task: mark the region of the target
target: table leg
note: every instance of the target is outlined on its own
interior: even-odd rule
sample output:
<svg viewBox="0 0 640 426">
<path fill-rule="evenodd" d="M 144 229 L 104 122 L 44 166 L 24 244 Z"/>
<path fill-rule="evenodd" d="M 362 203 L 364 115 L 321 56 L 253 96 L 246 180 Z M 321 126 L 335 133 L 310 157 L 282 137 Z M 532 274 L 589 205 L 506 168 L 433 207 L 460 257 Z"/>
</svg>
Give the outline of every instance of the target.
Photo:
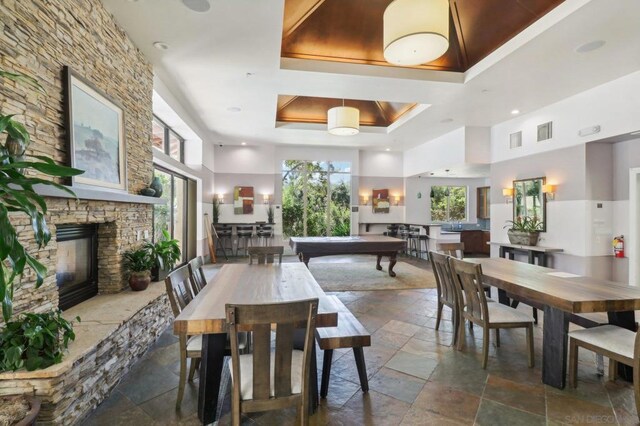
<svg viewBox="0 0 640 426">
<path fill-rule="evenodd" d="M 510 300 L 508 296 L 507 295 L 506 291 L 502 289 L 498 289 L 498 302 L 504 305 L 510 305 Z"/>
<path fill-rule="evenodd" d="M 543 346 L 542 377 L 543 383 L 561 389 L 565 387 L 567 360 L 567 351 L 568 333 L 569 315 L 565 312 L 561 310 L 547 306 L 544 306 Z"/>
<path fill-rule="evenodd" d="M 198 417 L 203 424 L 213 423 L 216 419 L 221 376 L 224 363 L 224 355 L 226 340 L 226 334 L 223 333 L 219 334 L 207 334 L 203 335 L 202 357 L 200 364 L 200 370 L 198 402 Z"/>
<path fill-rule="evenodd" d="M 396 265 L 397 261 L 397 255 L 398 254 L 394 253 L 389 256 L 390 263 L 389 264 L 388 270 L 389 276 L 394 277 L 396 276 L 396 274 L 393 270 L 393 267 Z"/>
<path fill-rule="evenodd" d="M 500 246 L 499 249 L 499 257 L 504 258 L 505 256 L 505 248 L 504 246 Z"/>
<path fill-rule="evenodd" d="M 381 265 L 381 263 L 382 255 L 377 255 L 377 259 L 376 268 L 379 272 L 380 271 L 383 269 Z"/>
<path fill-rule="evenodd" d="M 633 311 L 622 311 L 620 312 L 608 312 L 609 323 L 615 325 L 628 329 L 635 332 L 636 331 L 635 312 Z M 618 362 L 618 377 L 626 381 L 631 382 L 633 381 L 633 368 Z"/>
<path fill-rule="evenodd" d="M 529 250 L 528 253 L 528 263 L 531 264 L 535 264 L 534 254 L 533 251 Z"/>
</svg>

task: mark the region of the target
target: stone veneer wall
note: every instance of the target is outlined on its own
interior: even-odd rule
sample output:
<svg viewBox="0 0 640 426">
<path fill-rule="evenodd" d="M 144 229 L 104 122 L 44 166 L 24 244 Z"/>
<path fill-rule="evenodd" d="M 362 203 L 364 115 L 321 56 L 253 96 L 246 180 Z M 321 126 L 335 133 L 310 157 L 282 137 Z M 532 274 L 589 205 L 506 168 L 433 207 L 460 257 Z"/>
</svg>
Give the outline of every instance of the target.
<svg viewBox="0 0 640 426">
<path fill-rule="evenodd" d="M 24 73 L 38 78 L 46 91 L 45 95 L 0 78 L 0 111 L 17 115 L 17 119 L 24 123 L 32 138 L 29 154 L 46 155 L 63 164 L 69 164 L 64 117 L 63 70 L 66 64 L 123 106 L 125 113 L 125 135 L 127 150 L 128 190 L 134 195 L 149 182 L 153 172 L 151 135 L 153 75 L 152 67 L 98 0 L 0 0 L 0 68 L 10 71 Z M 99 233 L 99 287 L 102 292 L 115 292 L 127 287 L 122 277 L 121 254 L 136 243 L 136 230 L 152 231 L 152 209 L 150 205 L 117 203 L 102 201 L 80 201 L 48 198 L 47 202 L 52 209 L 48 219 L 53 225 L 67 223 L 107 223 Z M 28 224 L 21 215 L 13 215 L 11 221 L 18 225 L 20 239 L 28 250 L 47 265 L 49 274 L 43 287 L 34 290 L 34 275 L 30 270 L 15 288 L 15 314 L 25 310 L 42 311 L 58 306 L 55 282 L 56 246 L 54 241 L 44 250 L 38 253 Z"/>
<path fill-rule="evenodd" d="M 0 374 L 0 395 L 21 393 L 34 395 L 42 401 L 41 411 L 37 420 L 37 425 L 77 425 L 85 418 L 105 399 L 120 380 L 140 358 L 167 327 L 172 316 L 168 296 L 160 291 L 160 295 L 125 321 L 111 330 L 93 346 L 87 350 L 69 366 L 55 365 L 47 369 L 31 372 L 21 371 L 13 373 L 9 372 Z M 83 326 L 81 322 L 76 331 L 79 340 L 83 338 L 82 333 L 99 333 L 99 331 L 88 331 L 96 325 Z M 135 292 L 128 297 L 136 297 Z M 159 282 L 154 286 L 163 286 Z"/>
</svg>

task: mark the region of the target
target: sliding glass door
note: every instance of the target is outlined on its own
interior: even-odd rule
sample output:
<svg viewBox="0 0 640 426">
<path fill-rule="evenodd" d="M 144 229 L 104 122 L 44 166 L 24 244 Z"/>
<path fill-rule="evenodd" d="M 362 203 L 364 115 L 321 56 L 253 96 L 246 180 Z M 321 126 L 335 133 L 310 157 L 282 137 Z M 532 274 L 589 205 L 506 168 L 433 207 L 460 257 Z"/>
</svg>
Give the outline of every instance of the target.
<svg viewBox="0 0 640 426">
<path fill-rule="evenodd" d="M 350 233 L 351 164 L 347 162 L 323 162 L 288 160 L 283 162 L 283 219 L 284 235 L 289 236 L 346 236 Z"/>
<path fill-rule="evenodd" d="M 189 200 L 187 189 L 188 179 L 174 172 L 162 168 L 156 167 L 153 174 L 160 179 L 163 187 L 163 193 L 161 197 L 168 202 L 163 205 L 154 205 L 154 242 L 162 238 L 162 231 L 167 229 L 172 237 L 180 242 L 182 257 L 182 263 L 187 262 L 187 249 L 188 245 L 187 222 L 188 212 L 191 204 L 195 208 L 195 200 Z"/>
</svg>

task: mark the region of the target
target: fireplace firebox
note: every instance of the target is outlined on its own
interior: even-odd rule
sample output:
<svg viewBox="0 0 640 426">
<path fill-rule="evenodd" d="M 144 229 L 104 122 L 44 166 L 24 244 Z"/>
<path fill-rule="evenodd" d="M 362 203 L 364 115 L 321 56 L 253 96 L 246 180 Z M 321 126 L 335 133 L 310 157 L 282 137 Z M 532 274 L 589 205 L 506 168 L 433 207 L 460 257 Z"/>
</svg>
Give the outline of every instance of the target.
<svg viewBox="0 0 640 426">
<path fill-rule="evenodd" d="M 98 294 L 97 233 L 98 226 L 94 224 L 82 224 L 80 225 L 58 225 L 56 235 L 58 247 L 57 252 L 56 278 L 59 296 L 59 308 L 65 310 Z"/>
</svg>

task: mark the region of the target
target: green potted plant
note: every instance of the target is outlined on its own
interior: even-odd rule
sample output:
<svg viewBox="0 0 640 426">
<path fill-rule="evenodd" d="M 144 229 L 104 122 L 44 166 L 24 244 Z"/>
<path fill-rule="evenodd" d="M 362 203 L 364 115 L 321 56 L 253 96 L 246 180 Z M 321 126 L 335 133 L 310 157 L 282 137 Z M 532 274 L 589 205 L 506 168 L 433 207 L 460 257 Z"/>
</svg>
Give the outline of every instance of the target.
<svg viewBox="0 0 640 426">
<path fill-rule="evenodd" d="M 510 243 L 513 244 L 529 246 L 535 246 L 538 241 L 540 232 L 542 229 L 542 222 L 536 217 L 524 217 L 518 216 L 515 221 L 509 220 L 504 228 L 509 228 L 507 233 Z"/>
<path fill-rule="evenodd" d="M 212 215 L 213 223 L 215 224 L 219 222 L 219 220 L 221 213 L 221 207 L 219 199 L 214 196 L 213 199 L 213 206 Z"/>
<path fill-rule="evenodd" d="M 148 251 L 152 259 L 152 276 L 154 281 L 164 280 L 167 276 L 168 272 L 172 270 L 176 263 L 181 260 L 181 252 L 179 242 L 178 240 L 172 238 L 166 229 L 162 231 L 163 237 L 154 243 L 150 242 L 146 242 L 143 247 Z"/>
<path fill-rule="evenodd" d="M 273 224 L 274 222 L 274 209 L 272 205 L 269 205 L 267 208 L 267 221 L 269 224 Z"/>
<path fill-rule="evenodd" d="M 124 253 L 123 259 L 125 268 L 129 271 L 129 285 L 133 291 L 142 291 L 146 289 L 151 281 L 151 269 L 154 265 L 154 261 L 148 249 L 145 246 L 130 250 Z"/>
</svg>

